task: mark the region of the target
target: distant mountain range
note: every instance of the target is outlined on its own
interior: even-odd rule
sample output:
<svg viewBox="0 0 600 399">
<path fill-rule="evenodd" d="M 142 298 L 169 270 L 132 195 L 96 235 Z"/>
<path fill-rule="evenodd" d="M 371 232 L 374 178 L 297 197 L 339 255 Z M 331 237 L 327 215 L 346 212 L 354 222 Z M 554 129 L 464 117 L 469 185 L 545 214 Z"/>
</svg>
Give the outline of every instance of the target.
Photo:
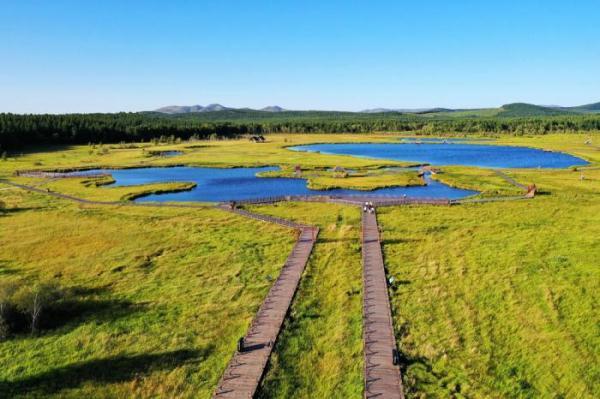
<svg viewBox="0 0 600 399">
<path fill-rule="evenodd" d="M 197 113 L 195 112 L 211 112 L 220 111 L 235 110 L 236 108 L 225 107 L 225 106 L 218 104 L 210 104 L 206 106 L 199 105 L 185 106 L 165 106 L 154 111 L 156 112 L 170 114 Z M 257 111 L 274 112 L 282 112 L 286 110 L 276 105 L 274 106 L 268 106 Z M 243 109 L 249 110 L 247 107 Z"/>
<path fill-rule="evenodd" d="M 388 113 L 392 112 L 416 114 L 443 113 L 459 112 L 464 113 L 480 111 L 488 111 L 497 110 L 499 115 L 506 116 L 517 116 L 517 114 L 532 115 L 530 114 L 541 115 L 555 115 L 569 113 L 593 113 L 600 112 L 600 102 L 579 106 L 572 107 L 556 106 L 558 105 L 545 106 L 523 103 L 513 103 L 504 105 L 499 108 L 465 109 L 433 108 L 400 109 L 382 108 L 367 109 L 359 112 L 366 113 Z"/>
<path fill-rule="evenodd" d="M 498 108 L 465 109 L 435 108 L 420 108 L 416 109 L 396 108 L 382 108 L 366 109 L 356 113 L 372 114 L 385 113 L 416 114 L 425 116 L 470 117 L 519 117 L 544 116 L 600 113 L 600 102 L 596 103 L 570 107 L 558 106 L 554 105 L 550 106 L 546 106 L 523 103 L 513 103 L 504 105 Z M 234 108 L 228 107 L 218 104 L 210 104 L 206 106 L 199 105 L 183 106 L 168 106 L 157 109 L 154 112 L 166 114 L 180 114 L 218 112 L 227 111 L 228 113 L 240 111 L 244 112 L 269 113 L 285 113 L 289 111 L 277 105 L 269 106 L 257 110 L 248 108 Z M 316 111 L 292 111 L 296 113 L 314 112 Z"/>
</svg>

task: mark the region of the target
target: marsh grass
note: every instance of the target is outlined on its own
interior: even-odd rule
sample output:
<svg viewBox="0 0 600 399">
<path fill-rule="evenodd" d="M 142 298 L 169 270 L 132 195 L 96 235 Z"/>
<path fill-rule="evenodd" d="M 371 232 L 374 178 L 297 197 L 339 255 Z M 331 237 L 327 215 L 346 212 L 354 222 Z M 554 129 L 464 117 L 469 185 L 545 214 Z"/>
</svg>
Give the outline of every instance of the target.
<svg viewBox="0 0 600 399">
<path fill-rule="evenodd" d="M 573 172 L 529 171 L 524 174 L 514 173 L 521 179 L 534 178 L 553 193 L 535 200 L 450 207 L 410 207 L 380 210 L 379 218 L 383 231 L 386 262 L 390 275 L 403 282 L 393 291 L 392 300 L 398 343 L 404 356 L 404 380 L 410 397 L 565 397 L 590 398 L 599 396 L 600 388 L 598 384 L 600 343 L 596 330 L 600 320 L 596 307 L 600 290 L 600 270 L 597 266 L 600 258 L 600 170 L 586 182 L 578 182 Z M 574 186 L 587 184 L 587 191 Z"/>
<path fill-rule="evenodd" d="M 321 231 L 283 330 L 275 348 L 265 380 L 259 394 L 260 398 L 362 398 L 362 319 L 361 306 L 362 296 L 361 259 L 359 238 L 360 224 L 360 214 L 357 208 L 325 204 L 285 203 L 274 206 L 251 207 L 254 211 L 284 217 L 320 226 Z"/>
<path fill-rule="evenodd" d="M 346 156 L 299 152 L 286 149 L 287 146 L 307 144 L 317 142 L 347 141 L 354 142 L 366 141 L 364 135 L 328 135 L 324 134 L 296 135 L 269 135 L 266 143 L 256 144 L 244 139 L 236 140 L 204 141 L 200 144 L 189 143 L 156 145 L 149 143 L 140 143 L 130 148 L 121 148 L 111 149 L 108 153 L 101 155 L 90 146 L 61 146 L 35 148 L 23 153 L 12 154 L 5 162 L 0 162 L 0 177 L 8 178 L 17 170 L 61 170 L 161 166 L 177 166 L 181 165 L 223 167 L 285 165 L 290 166 L 301 165 L 305 167 L 329 167 L 337 165 L 349 168 L 360 167 L 372 167 L 384 165 L 395 166 L 404 166 L 410 163 L 364 159 Z M 149 152 L 182 151 L 181 155 L 170 157 L 148 157 Z M 395 141 L 394 137 L 386 135 L 373 135 L 368 137 L 368 141 Z"/>
<path fill-rule="evenodd" d="M 17 334 L 0 344 L 0 397 L 209 397 L 235 348 L 238 337 L 242 335 L 291 249 L 295 236 L 294 231 L 246 219 L 210 208 L 185 210 L 130 207 L 88 207 L 18 190 L 7 190 L 0 193 L 9 211 L 0 217 L 0 279 L 25 281 L 55 281 L 79 292 L 69 308 L 70 313 L 58 323 L 41 331 L 39 335 Z"/>
<path fill-rule="evenodd" d="M 11 180 L 14 182 L 27 185 L 34 186 L 41 189 L 46 189 L 50 191 L 87 199 L 105 202 L 124 201 L 130 201 L 146 195 L 174 192 L 189 191 L 196 187 L 196 184 L 192 182 L 171 182 L 126 186 L 110 186 L 111 178 L 89 179 L 91 178 L 73 178 L 55 179 L 18 177 Z"/>
<path fill-rule="evenodd" d="M 362 168 L 358 171 L 352 171 L 352 173 L 342 172 L 335 172 L 330 170 L 318 169 L 303 170 L 299 176 L 296 176 L 295 170 L 291 168 L 284 168 L 280 170 L 259 173 L 259 177 L 274 177 L 301 178 L 307 180 L 307 187 L 314 190 L 327 190 L 340 188 L 344 189 L 365 190 L 371 190 L 379 188 L 404 186 L 420 186 L 425 185 L 424 180 L 418 176 L 417 170 L 405 171 L 397 171 L 391 172 L 381 168 L 374 169 L 370 168 Z"/>
<path fill-rule="evenodd" d="M 0 345 L 0 393 L 20 397 L 209 397 L 241 336 L 291 249 L 295 234 L 289 230 L 227 214 L 211 208 L 177 209 L 127 206 L 86 207 L 42 195 L 26 193 L 0 183 L 0 261 L 1 280 L 58 281 L 62 286 L 80 290 L 71 315 L 39 336 L 19 333 Z M 600 244 L 600 152 L 597 145 L 585 145 L 588 135 L 567 134 L 524 137 L 500 137 L 490 144 L 523 145 L 572 153 L 590 160 L 591 166 L 560 170 L 517 169 L 504 171 L 521 184 L 535 183 L 541 192 L 534 200 L 441 207 L 404 207 L 379 210 L 386 266 L 396 281 L 391 293 L 398 344 L 403 356 L 404 381 L 408 398 L 480 397 L 541 398 L 599 397 L 600 351 L 598 304 Z M 360 212 L 356 208 L 327 204 L 289 203 L 251 208 L 256 211 L 321 226 L 321 232 L 274 353 L 259 395 L 265 398 L 361 398 L 362 378 Z M 108 153 L 84 146 L 43 149 L 10 155 L 0 165 L 0 176 L 91 199 L 118 201 L 142 191 L 166 189 L 162 184 L 120 188 L 104 187 L 78 179 L 52 180 L 13 178 L 16 169 L 42 169 L 193 165 L 218 167 L 280 165 L 290 168 L 375 168 L 403 163 L 288 151 L 284 146 L 324 142 L 396 142 L 397 135 L 271 135 L 263 145 L 237 140 L 162 145 L 110 146 Z M 520 190 L 486 169 L 443 166 L 439 179 L 455 186 L 483 191 L 483 195 L 513 195 Z M 147 157 L 150 151 L 184 151 L 180 157 Z M 183 181 L 167 188 L 186 188 Z"/>
<path fill-rule="evenodd" d="M 432 175 L 432 179 L 443 183 L 450 186 L 479 191 L 479 196 L 486 197 L 524 195 L 524 190 L 508 182 L 490 169 L 456 166 L 446 166 L 441 168 L 440 173 Z M 528 182 L 517 182 L 526 186 Z"/>
</svg>

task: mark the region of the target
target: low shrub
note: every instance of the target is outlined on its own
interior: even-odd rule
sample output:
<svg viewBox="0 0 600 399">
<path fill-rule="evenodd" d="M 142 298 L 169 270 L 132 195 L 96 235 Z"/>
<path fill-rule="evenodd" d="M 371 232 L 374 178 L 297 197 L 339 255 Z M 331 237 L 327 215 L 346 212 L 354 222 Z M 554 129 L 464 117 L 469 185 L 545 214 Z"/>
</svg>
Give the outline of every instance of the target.
<svg viewBox="0 0 600 399">
<path fill-rule="evenodd" d="M 24 282 L 19 283 L 13 282 L 5 282 L 0 285 L 0 339 L 6 339 L 12 333 L 24 330 L 27 325 L 32 334 L 39 331 L 41 316 L 49 309 L 55 306 L 58 302 L 64 298 L 64 292 L 56 283 L 50 282 L 46 282 L 31 284 Z"/>
</svg>

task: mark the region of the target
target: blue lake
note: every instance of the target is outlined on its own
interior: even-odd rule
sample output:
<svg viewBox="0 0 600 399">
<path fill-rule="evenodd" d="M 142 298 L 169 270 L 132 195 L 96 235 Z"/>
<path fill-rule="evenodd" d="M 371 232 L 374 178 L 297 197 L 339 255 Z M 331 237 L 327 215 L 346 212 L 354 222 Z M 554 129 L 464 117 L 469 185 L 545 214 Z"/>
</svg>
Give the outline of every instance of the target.
<svg viewBox="0 0 600 399">
<path fill-rule="evenodd" d="M 407 143 L 345 143 L 341 144 L 320 144 L 289 147 L 290 150 L 314 152 L 319 152 L 325 154 L 348 155 L 387 160 L 404 161 L 437 165 L 459 165 L 495 168 L 564 168 L 572 166 L 579 166 L 588 164 L 585 160 L 568 154 L 525 147 L 502 146 L 478 144 L 452 143 L 440 143 L 436 144 L 428 143 L 421 144 Z"/>
<path fill-rule="evenodd" d="M 205 202 L 252 199 L 273 196 L 296 195 L 366 195 L 405 196 L 417 198 L 444 198 L 455 199 L 477 194 L 473 191 L 453 188 L 427 178 L 428 186 L 384 188 L 371 191 L 365 191 L 341 189 L 327 190 L 311 190 L 304 179 L 284 178 L 266 178 L 256 177 L 257 173 L 279 169 L 275 167 L 245 168 L 234 168 L 230 169 L 191 167 L 166 167 L 162 168 L 143 168 L 112 170 L 90 170 L 84 174 L 105 173 L 110 173 L 116 181 L 112 186 L 128 186 L 161 182 L 184 181 L 197 183 L 197 187 L 190 191 L 174 193 L 154 194 L 137 199 L 138 202 L 151 201 L 200 201 Z"/>
<path fill-rule="evenodd" d="M 495 141 L 491 138 L 459 138 L 453 137 L 449 138 L 431 137 L 403 137 L 398 139 L 402 143 L 462 143 L 469 142 L 467 143 L 480 142 L 484 142 Z"/>
<path fill-rule="evenodd" d="M 176 193 L 156 194 L 137 199 L 137 201 L 198 201 L 207 202 L 251 199 L 274 196 L 297 195 L 357 195 L 404 196 L 418 198 L 440 198 L 457 199 L 477 194 L 473 191 L 453 188 L 425 177 L 427 186 L 384 188 L 371 191 L 364 191 L 344 189 L 324 190 L 311 190 L 304 179 L 282 178 L 265 178 L 257 177 L 258 173 L 278 169 L 274 167 L 236 168 L 229 169 L 192 167 L 166 167 L 164 168 L 143 168 L 112 170 L 94 170 L 83 173 L 110 173 L 116 181 L 115 186 L 126 186 L 162 182 L 184 181 L 197 183 L 197 187 L 190 191 Z M 389 160 L 394 160 L 441 165 L 460 165 L 507 168 L 560 168 L 587 164 L 584 160 L 564 153 L 544 151 L 532 148 L 459 143 L 420 144 L 380 143 L 358 144 L 322 144 L 291 147 L 290 150 L 319 152 L 330 154 L 340 154 Z"/>
</svg>

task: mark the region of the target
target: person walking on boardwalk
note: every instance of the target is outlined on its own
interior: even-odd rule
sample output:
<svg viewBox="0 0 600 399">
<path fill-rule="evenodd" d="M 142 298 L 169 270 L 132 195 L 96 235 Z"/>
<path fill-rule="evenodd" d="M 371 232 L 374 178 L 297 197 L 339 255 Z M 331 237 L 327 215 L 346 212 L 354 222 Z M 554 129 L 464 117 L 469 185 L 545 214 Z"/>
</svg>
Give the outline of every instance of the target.
<svg viewBox="0 0 600 399">
<path fill-rule="evenodd" d="M 374 213 L 375 209 L 372 202 L 369 202 L 368 205 L 368 209 L 370 214 Z"/>
</svg>

